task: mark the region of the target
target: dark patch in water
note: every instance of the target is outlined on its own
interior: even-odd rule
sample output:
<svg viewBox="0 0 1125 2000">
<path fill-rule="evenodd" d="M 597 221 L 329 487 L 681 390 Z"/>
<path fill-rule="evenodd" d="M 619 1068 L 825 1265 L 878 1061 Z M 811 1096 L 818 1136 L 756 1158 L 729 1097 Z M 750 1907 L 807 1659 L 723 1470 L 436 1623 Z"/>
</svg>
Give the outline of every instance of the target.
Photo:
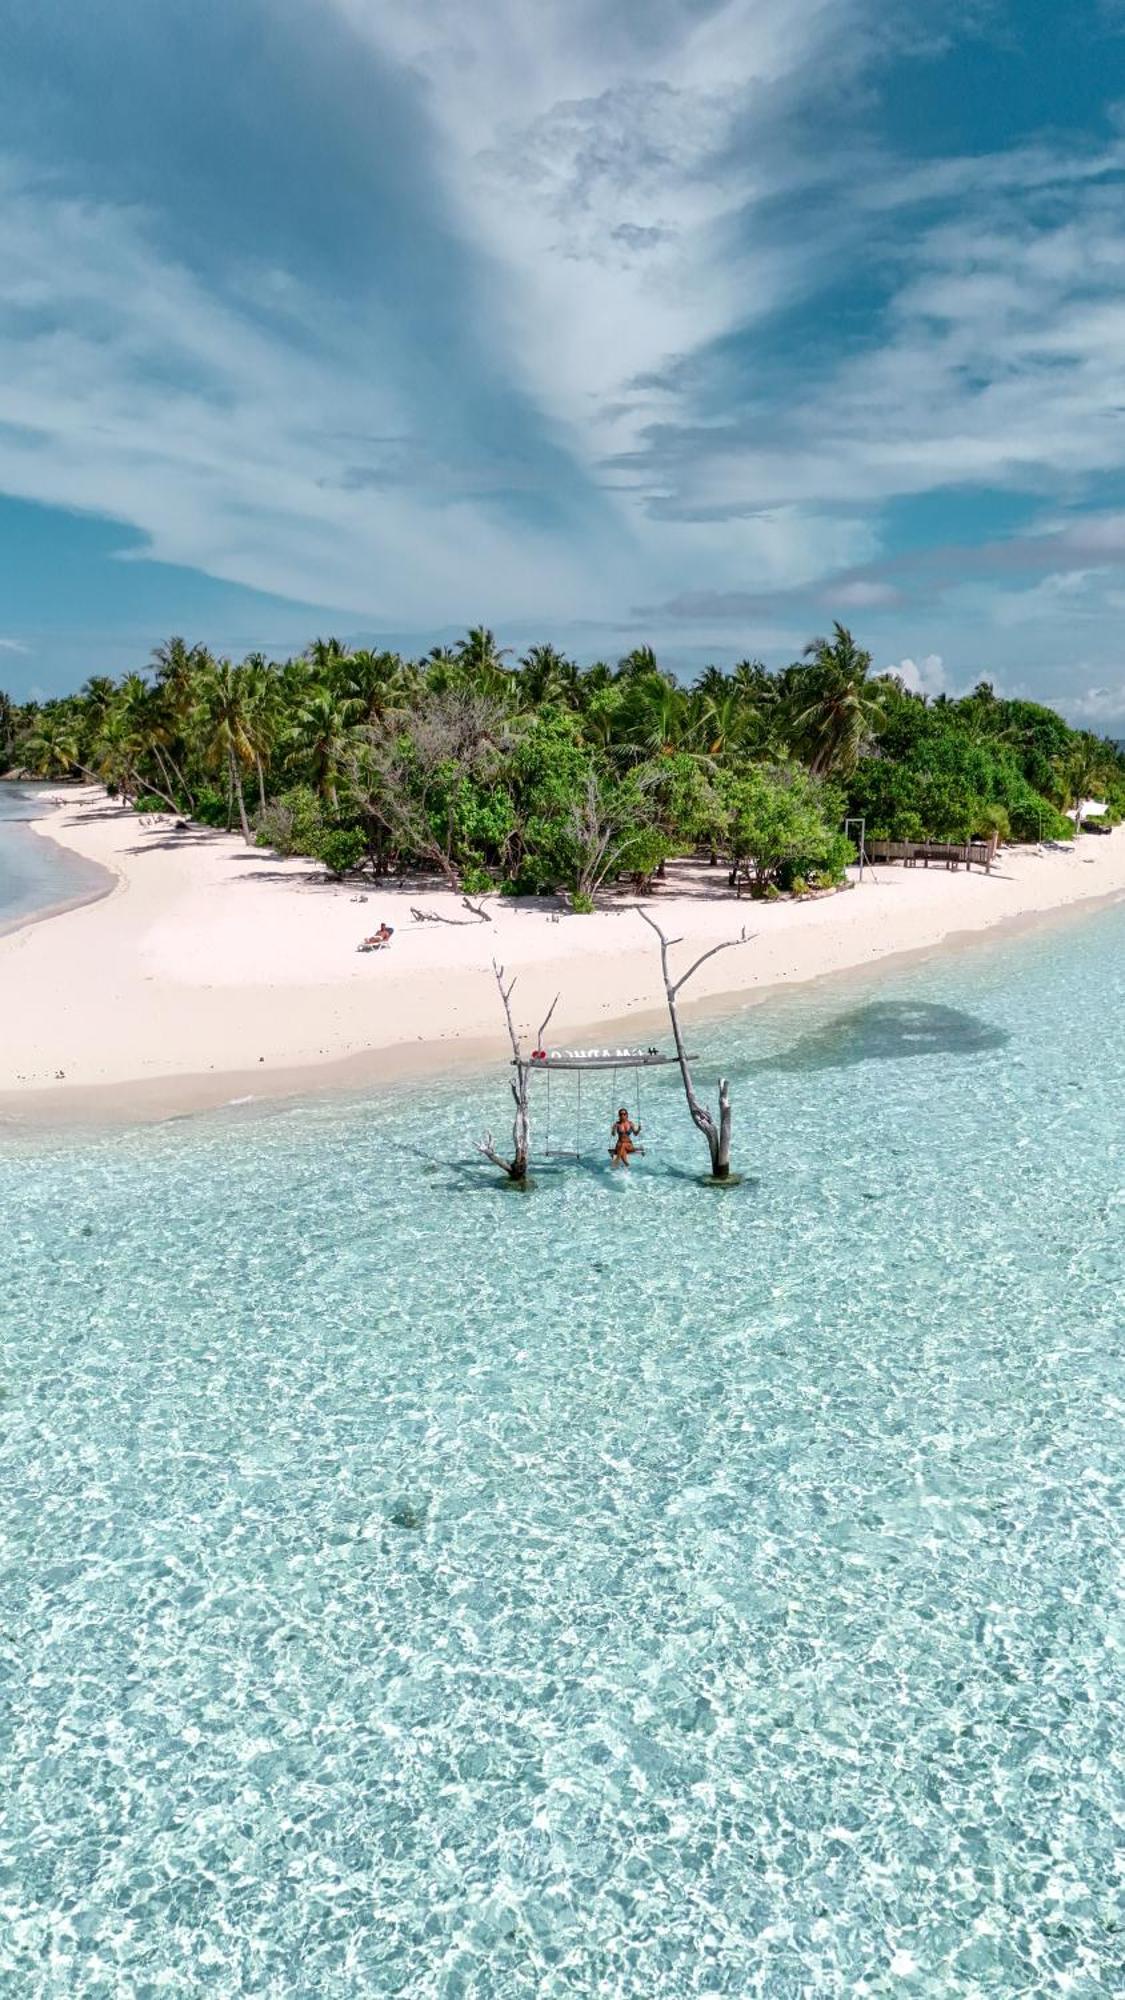
<svg viewBox="0 0 1125 2000">
<path fill-rule="evenodd" d="M 869 1061 L 886 1061 L 923 1056 L 975 1056 L 1002 1049 L 1011 1039 L 1008 1032 L 961 1010 L 934 1003 L 886 1002 L 869 1005 L 837 1018 L 797 1041 L 789 1050 L 751 1065 L 753 1069 L 803 1072 L 846 1067 Z"/>
</svg>

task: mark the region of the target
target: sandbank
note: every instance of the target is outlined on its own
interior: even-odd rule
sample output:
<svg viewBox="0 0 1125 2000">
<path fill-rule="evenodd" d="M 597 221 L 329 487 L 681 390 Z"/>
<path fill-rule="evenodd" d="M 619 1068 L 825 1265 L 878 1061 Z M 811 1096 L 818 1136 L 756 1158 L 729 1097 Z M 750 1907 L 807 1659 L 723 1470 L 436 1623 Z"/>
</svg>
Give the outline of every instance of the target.
<svg viewBox="0 0 1125 2000">
<path fill-rule="evenodd" d="M 516 1017 L 532 1031 L 559 992 L 552 1041 L 649 1036 L 659 1024 L 663 1000 L 655 941 L 625 898 L 585 917 L 550 904 L 488 900 L 489 922 L 474 921 L 450 890 L 428 883 L 382 886 L 331 883 L 316 864 L 246 846 L 239 838 L 165 820 L 144 822 L 90 787 L 68 793 L 32 830 L 110 871 L 110 894 L 0 936 L 0 1122 L 8 1126 L 158 1119 L 230 1103 L 403 1077 L 507 1054 L 491 965 L 494 957 L 517 977 Z M 868 968 L 880 961 L 1125 894 L 1125 833 L 1081 839 L 1072 851 L 1005 849 L 992 875 L 880 866 L 847 892 L 811 901 L 758 904 L 733 899 L 722 868 L 675 863 L 649 905 L 680 945 L 682 962 L 746 928 L 753 941 L 710 960 L 692 984 L 691 1007 L 754 1001 L 783 985 Z M 390 950 L 363 956 L 355 947 L 384 919 L 395 928 Z M 413 908 L 448 921 L 418 921 Z"/>
</svg>

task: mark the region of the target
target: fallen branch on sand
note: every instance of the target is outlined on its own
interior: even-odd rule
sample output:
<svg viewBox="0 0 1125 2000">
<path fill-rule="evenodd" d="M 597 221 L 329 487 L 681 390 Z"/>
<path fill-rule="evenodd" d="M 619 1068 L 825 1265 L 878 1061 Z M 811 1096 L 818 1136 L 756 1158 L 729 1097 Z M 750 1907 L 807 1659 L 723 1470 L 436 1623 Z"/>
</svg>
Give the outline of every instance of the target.
<svg viewBox="0 0 1125 2000">
<path fill-rule="evenodd" d="M 418 923 L 438 923 L 463 928 L 469 920 L 464 918 L 447 917 L 437 912 L 423 910 L 414 906 L 410 906 L 410 915 Z M 491 915 L 485 910 L 483 902 L 474 904 L 467 895 L 461 898 L 461 906 L 471 912 L 474 920 L 487 923 L 492 923 Z"/>
</svg>

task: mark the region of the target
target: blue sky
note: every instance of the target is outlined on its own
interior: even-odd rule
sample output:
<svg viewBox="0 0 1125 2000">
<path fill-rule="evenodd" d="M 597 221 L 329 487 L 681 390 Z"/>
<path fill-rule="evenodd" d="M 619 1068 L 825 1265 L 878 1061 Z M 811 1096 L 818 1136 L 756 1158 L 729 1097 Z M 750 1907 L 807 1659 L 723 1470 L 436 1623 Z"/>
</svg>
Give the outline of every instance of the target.
<svg viewBox="0 0 1125 2000">
<path fill-rule="evenodd" d="M 899 0 L 315 0 L 100 0 L 96 8 L 0 0 L 0 679 L 17 693 L 49 692 L 137 664 L 173 629 L 231 652 L 298 648 L 318 630 L 418 647 L 480 621 L 516 645 L 547 636 L 587 659 L 647 638 L 684 670 L 751 652 L 781 663 L 837 615 L 918 686 L 956 690 L 985 675 L 1116 734 L 1125 724 L 1125 7 L 1116 0 Z"/>
</svg>

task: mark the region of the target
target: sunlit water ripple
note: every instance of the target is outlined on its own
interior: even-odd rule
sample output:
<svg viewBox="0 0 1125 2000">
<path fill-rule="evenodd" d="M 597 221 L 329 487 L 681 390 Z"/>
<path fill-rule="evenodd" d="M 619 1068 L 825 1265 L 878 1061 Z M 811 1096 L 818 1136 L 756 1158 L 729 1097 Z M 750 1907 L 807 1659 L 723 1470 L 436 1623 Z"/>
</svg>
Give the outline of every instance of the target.
<svg viewBox="0 0 1125 2000">
<path fill-rule="evenodd" d="M 1 1148 L 5 1709 L 0 1848 L 0 1984 L 18 1995 L 523 1996 L 1119 1995 L 1125 1985 L 1122 1344 L 1125 1267 L 1125 910 L 906 971 L 873 986 L 812 990 L 701 1034 L 733 1068 L 737 1149 L 759 1184 L 717 1194 L 694 1182 L 703 1158 L 670 1076 L 646 1083 L 646 1157 L 624 1182 L 603 1168 L 614 1091 L 587 1091 L 589 1164 L 554 1168 L 524 1199 L 497 1187 L 472 1159 L 474 1133 L 502 1117 L 503 1078 L 477 1078 L 368 1104 L 328 1103 L 121 1136 Z"/>
</svg>

